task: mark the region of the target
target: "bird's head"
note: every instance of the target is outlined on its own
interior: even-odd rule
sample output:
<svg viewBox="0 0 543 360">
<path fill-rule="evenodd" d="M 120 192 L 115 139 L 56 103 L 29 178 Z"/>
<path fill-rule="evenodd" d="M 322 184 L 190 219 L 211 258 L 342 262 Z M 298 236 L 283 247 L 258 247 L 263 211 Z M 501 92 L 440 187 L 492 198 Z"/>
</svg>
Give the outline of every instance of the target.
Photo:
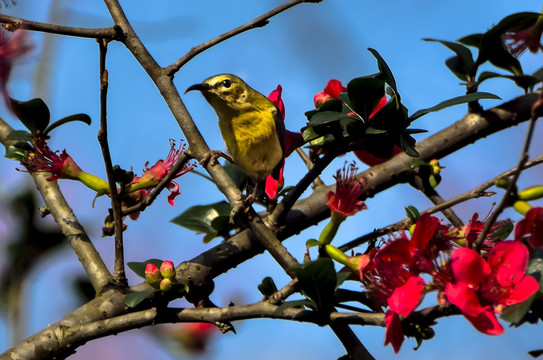
<svg viewBox="0 0 543 360">
<path fill-rule="evenodd" d="M 202 83 L 193 85 L 188 88 L 185 93 L 195 90 L 200 91 L 213 108 L 219 113 L 231 111 L 242 111 L 251 106 L 251 98 L 256 91 L 249 87 L 243 80 L 236 76 L 231 74 L 220 74 L 205 79 Z"/>
</svg>

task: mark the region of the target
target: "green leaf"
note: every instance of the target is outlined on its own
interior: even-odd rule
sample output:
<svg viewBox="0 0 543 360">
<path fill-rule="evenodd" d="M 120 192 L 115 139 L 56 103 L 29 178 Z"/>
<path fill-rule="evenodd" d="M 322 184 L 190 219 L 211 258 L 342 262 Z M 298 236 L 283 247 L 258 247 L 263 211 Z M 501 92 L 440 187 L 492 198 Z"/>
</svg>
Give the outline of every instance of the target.
<svg viewBox="0 0 543 360">
<path fill-rule="evenodd" d="M 91 119 L 89 115 L 82 113 L 78 113 L 80 114 L 76 114 L 65 117 L 56 121 L 49 126 L 44 132 L 44 134 L 48 134 L 50 132 L 54 129 L 66 123 L 76 121 L 80 121 L 85 123 L 88 125 L 92 124 L 91 123 Z"/>
<path fill-rule="evenodd" d="M 350 270 L 347 271 L 341 271 L 336 274 L 337 278 L 336 286 L 336 290 L 346 281 L 353 275 L 352 271 Z"/>
<path fill-rule="evenodd" d="M 511 220 L 507 219 L 507 220 L 500 221 L 495 224 L 499 225 L 498 230 L 496 230 L 490 234 L 493 238 L 503 241 L 507 239 L 512 232 L 514 228 L 514 224 Z"/>
<path fill-rule="evenodd" d="M 512 325 L 519 324 L 529 310 L 535 298 L 535 293 L 523 302 L 508 306 L 503 310 L 500 317 L 504 320 L 512 324 Z"/>
<path fill-rule="evenodd" d="M 539 284 L 539 289 L 537 293 L 539 298 L 543 298 L 543 249 L 535 249 L 531 255 L 526 271 L 526 275 L 531 276 L 537 280 Z"/>
<path fill-rule="evenodd" d="M 149 289 L 141 291 L 135 292 L 134 292 L 127 294 L 124 298 L 124 302 L 127 306 L 131 308 L 135 307 L 144 300 L 151 296 L 153 294 L 158 291 L 160 291 L 160 289 Z"/>
<path fill-rule="evenodd" d="M 356 78 L 350 81 L 347 86 L 350 103 L 354 111 L 361 116 L 365 121 L 369 121 L 369 116 L 373 111 L 385 94 L 384 83 L 384 79 L 378 74 L 369 76 Z"/>
<path fill-rule="evenodd" d="M 327 111 L 319 111 L 313 115 L 309 121 L 309 125 L 313 127 L 324 125 L 328 125 L 328 124 L 340 121 L 342 119 L 351 118 L 345 114 L 339 112 Z"/>
<path fill-rule="evenodd" d="M 308 307 L 306 308 L 316 309 L 316 305 L 313 301 L 306 299 L 302 299 L 304 300 L 300 300 L 290 301 L 286 302 L 277 307 L 273 312 L 272 315 L 276 315 L 280 314 L 284 311 L 291 308 L 301 308 Z"/>
<path fill-rule="evenodd" d="M 26 131 L 22 130 L 13 130 L 6 138 L 6 140 L 25 141 L 31 142 L 33 138 L 32 134 Z"/>
<path fill-rule="evenodd" d="M 235 165 L 231 163 L 228 161 L 226 161 L 224 166 L 223 167 L 227 173 L 234 182 L 235 183 L 237 188 L 241 190 L 242 189 L 246 187 L 248 178 L 246 173 L 244 172 Z"/>
<path fill-rule="evenodd" d="M 277 292 L 278 290 L 275 284 L 273 279 L 270 277 L 265 277 L 262 281 L 258 286 L 258 290 L 260 291 L 263 296 L 268 297 Z"/>
<path fill-rule="evenodd" d="M 310 239 L 306 241 L 306 247 L 309 248 L 320 245 L 320 242 L 318 240 L 314 239 Z"/>
<path fill-rule="evenodd" d="M 486 71 L 481 73 L 477 81 L 478 85 L 479 84 L 488 79 L 495 78 L 501 78 L 508 79 L 514 81 L 516 85 L 527 91 L 531 89 L 541 81 L 538 77 L 527 75 L 504 75 L 494 72 Z"/>
<path fill-rule="evenodd" d="M 36 134 L 38 130 L 42 132 L 44 131 L 49 123 L 50 117 L 50 113 L 46 104 L 39 97 L 31 100 L 23 102 L 12 99 L 11 100 L 12 109 L 17 117 L 32 134 Z"/>
<path fill-rule="evenodd" d="M 483 35 L 482 33 L 476 33 L 478 34 L 474 34 L 468 35 L 459 39 L 458 42 L 468 46 L 479 48 Z"/>
<path fill-rule="evenodd" d="M 397 87 L 395 79 L 389 67 L 380 54 L 376 50 L 372 48 L 367 48 L 374 56 L 378 62 L 378 67 L 380 71 L 383 75 L 387 84 L 394 90 L 397 100 L 397 105 L 399 105 L 401 99 Z"/>
<path fill-rule="evenodd" d="M 442 40 L 432 39 L 426 38 L 428 39 L 422 39 L 425 41 L 438 42 L 445 46 L 451 50 L 455 53 L 460 66 L 457 67 L 457 70 L 461 72 L 464 75 L 469 75 L 471 71 L 474 64 L 473 56 L 470 50 L 465 46 L 459 43 Z"/>
<path fill-rule="evenodd" d="M 25 150 L 15 146 L 9 145 L 11 146 L 6 147 L 5 157 L 11 160 L 19 161 L 23 160 L 26 156 L 25 154 Z"/>
<path fill-rule="evenodd" d="M 206 234 L 213 233 L 222 233 L 228 229 L 218 228 L 214 226 L 223 225 L 223 222 L 213 222 L 220 217 L 230 217 L 231 208 L 229 204 L 223 201 L 217 203 L 206 205 L 200 205 L 191 207 L 170 221 L 173 223 L 180 226 L 181 226 L 197 233 L 202 233 Z"/>
<path fill-rule="evenodd" d="M 533 350 L 528 352 L 528 354 L 534 358 L 536 358 L 542 355 L 543 355 L 543 349 L 539 350 Z"/>
<path fill-rule="evenodd" d="M 418 220 L 420 217 L 420 213 L 416 207 L 412 206 L 406 206 L 405 209 L 406 215 L 410 220 L 412 224 L 415 224 Z"/>
<path fill-rule="evenodd" d="M 150 259 L 143 262 L 128 262 L 127 265 L 135 274 L 145 279 L 145 269 L 147 265 L 147 264 L 151 263 L 158 267 L 159 269 L 162 264 L 163 260 L 157 259 Z"/>
<path fill-rule="evenodd" d="M 377 113 L 375 113 L 369 121 L 369 125 L 374 128 L 379 129 L 391 130 L 394 129 L 401 129 L 405 128 L 408 123 L 407 118 L 407 109 L 401 103 L 399 108 L 397 107 L 393 97 L 390 102 L 389 100 Z"/>
<path fill-rule="evenodd" d="M 411 136 L 404 134 L 399 134 L 400 142 L 400 146 L 402 149 L 408 156 L 413 157 L 418 157 L 419 153 L 415 150 L 415 141 Z"/>
<path fill-rule="evenodd" d="M 411 122 L 431 112 L 435 112 L 453 106 L 457 105 L 476 101 L 484 99 L 492 99 L 501 100 L 501 98 L 496 95 L 490 93 L 484 92 L 476 92 L 449 99 L 444 101 L 432 107 L 420 110 L 419 110 L 409 117 L 409 119 Z"/>
<path fill-rule="evenodd" d="M 459 57 L 457 56 L 452 56 L 445 61 L 445 64 L 454 75 L 461 80 L 467 82 L 468 80 L 468 76 L 469 74 L 465 72 L 464 66 Z"/>
<path fill-rule="evenodd" d="M 432 188 L 436 188 L 439 184 L 441 181 L 441 176 L 439 175 L 430 174 L 429 177 L 429 183 Z"/>
<path fill-rule="evenodd" d="M 330 304 L 337 284 L 337 278 L 333 262 L 330 258 L 321 258 L 312 262 L 311 262 L 288 268 L 288 271 L 295 273 L 298 279 L 300 287 L 305 295 L 314 302 L 319 310 L 323 310 L 326 306 Z"/>
</svg>

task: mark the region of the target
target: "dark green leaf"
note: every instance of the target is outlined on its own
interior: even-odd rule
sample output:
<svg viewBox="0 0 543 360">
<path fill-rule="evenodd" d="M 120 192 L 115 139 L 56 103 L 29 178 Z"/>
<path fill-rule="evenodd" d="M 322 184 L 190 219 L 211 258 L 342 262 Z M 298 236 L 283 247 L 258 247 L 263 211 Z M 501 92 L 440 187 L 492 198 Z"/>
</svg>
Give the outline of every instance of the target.
<svg viewBox="0 0 543 360">
<path fill-rule="evenodd" d="M 300 287 L 308 298 L 315 302 L 319 310 L 323 310 L 331 302 L 337 282 L 337 278 L 333 262 L 330 258 L 321 258 L 315 261 L 288 268 L 288 270 L 296 274 Z"/>
<path fill-rule="evenodd" d="M 388 131 L 385 129 L 377 129 L 372 127 L 368 127 L 367 129 L 366 127 L 365 133 L 369 135 L 380 134 L 385 133 Z"/>
<path fill-rule="evenodd" d="M 356 78 L 350 81 L 347 87 L 351 106 L 355 112 L 361 116 L 366 121 L 368 121 L 370 115 L 378 104 L 385 94 L 384 84 L 385 83 L 382 77 L 377 74 L 369 76 Z"/>
<path fill-rule="evenodd" d="M 519 12 L 508 16 L 503 19 L 495 26 L 489 30 L 501 34 L 508 32 L 517 32 L 528 28 L 534 24 L 537 20 L 541 13 L 529 12 Z"/>
<path fill-rule="evenodd" d="M 381 73 L 383 74 L 385 82 L 394 90 L 397 100 L 397 106 L 401 100 L 394 77 L 389 67 L 382 57 L 375 49 L 370 48 L 368 49 L 374 56 L 378 62 L 378 67 Z"/>
<path fill-rule="evenodd" d="M 502 241 L 507 239 L 513 230 L 514 229 L 514 225 L 512 221 L 508 219 L 501 221 L 496 224 L 499 225 L 498 230 L 493 231 L 490 235 L 494 238 L 499 240 Z"/>
<path fill-rule="evenodd" d="M 404 134 L 399 134 L 400 140 L 400 146 L 402 149 L 408 156 L 413 157 L 418 157 L 419 155 L 415 148 L 414 149 L 415 141 L 411 136 Z"/>
<path fill-rule="evenodd" d="M 538 281 L 539 285 L 539 289 L 537 293 L 540 298 L 543 297 L 543 249 L 535 249 L 531 255 L 528 266 L 526 270 L 526 274 L 533 277 Z"/>
<path fill-rule="evenodd" d="M 420 213 L 416 207 L 412 206 L 408 206 L 404 208 L 407 216 L 410 220 L 412 224 L 415 224 L 418 220 L 420 217 Z"/>
<path fill-rule="evenodd" d="M 543 349 L 539 350 L 533 350 L 528 352 L 529 355 L 535 358 L 539 357 L 539 356 L 543 355 Z"/>
<path fill-rule="evenodd" d="M 124 298 L 124 302 L 127 306 L 131 308 L 135 307 L 144 300 L 151 296 L 153 294 L 158 291 L 160 291 L 160 289 L 147 289 L 149 290 L 137 291 L 139 292 L 134 292 L 127 294 Z"/>
<path fill-rule="evenodd" d="M 241 190 L 242 189 L 244 189 L 247 184 L 247 180 L 248 178 L 245 172 L 243 172 L 240 168 L 233 164 L 228 161 L 226 161 L 223 167 L 227 173 L 234 182 L 235 183 L 237 188 Z"/>
<path fill-rule="evenodd" d="M 90 116 L 86 114 L 80 113 L 81 114 L 76 114 L 65 117 L 54 122 L 44 131 L 44 134 L 48 134 L 50 132 L 54 129 L 66 123 L 76 121 L 80 121 L 85 123 L 89 126 L 91 124 L 91 120 Z"/>
<path fill-rule="evenodd" d="M 477 83 L 479 84 L 488 79 L 495 78 L 501 78 L 508 79 L 514 81 L 516 85 L 527 91 L 531 89 L 542 80 L 534 76 L 526 75 L 504 75 L 494 72 L 486 71 L 482 72 L 478 78 Z"/>
<path fill-rule="evenodd" d="M 536 295 L 532 295 L 527 299 L 519 303 L 514 304 L 506 307 L 502 312 L 500 317 L 504 320 L 514 325 L 519 323 L 524 317 L 529 310 Z"/>
<path fill-rule="evenodd" d="M 353 275 L 352 271 L 348 270 L 349 271 L 341 271 L 336 274 L 337 278 L 336 289 L 337 289 L 346 281 Z"/>
<path fill-rule="evenodd" d="M 6 147 L 6 150 L 5 157 L 12 160 L 19 161 L 20 161 L 26 157 L 25 152 L 24 150 L 18 147 L 9 145 L 11 146 Z"/>
<path fill-rule="evenodd" d="M 478 33 L 476 34 L 472 34 L 459 39 L 458 42 L 468 46 L 479 48 L 483 35 L 484 34 Z"/>
<path fill-rule="evenodd" d="M 543 67 L 542 67 L 532 74 L 532 78 L 533 77 L 540 80 L 541 82 L 543 79 Z"/>
<path fill-rule="evenodd" d="M 323 103 L 319 109 L 319 111 L 325 111 L 342 112 L 343 107 L 342 102 L 341 100 L 337 99 L 332 99 Z"/>
<path fill-rule="evenodd" d="M 309 121 L 309 125 L 313 127 L 330 124 L 338 121 L 345 118 L 350 118 L 347 115 L 339 112 L 327 111 L 319 111 L 313 115 Z"/>
<path fill-rule="evenodd" d="M 173 223 L 198 233 L 202 233 L 206 234 L 211 233 L 220 233 L 222 229 L 214 227 L 214 220 L 221 216 L 230 216 L 231 208 L 229 204 L 223 201 L 214 204 L 193 206 L 182 213 L 170 221 Z"/>
<path fill-rule="evenodd" d="M 306 299 L 302 299 L 304 300 L 298 300 L 286 302 L 279 306 L 273 311 L 272 315 L 276 315 L 280 314 L 284 311 L 291 308 L 301 308 L 308 307 L 306 308 L 316 309 L 316 305 L 313 301 Z"/>
<path fill-rule="evenodd" d="M 36 131 L 44 131 L 49 123 L 50 117 L 50 113 L 46 104 L 39 97 L 31 100 L 23 102 L 11 99 L 12 108 L 18 119 L 22 122 L 24 126 L 28 128 L 32 134 L 36 134 Z"/>
<path fill-rule="evenodd" d="M 454 52 L 457 56 L 461 66 L 461 73 L 466 75 L 470 74 L 471 71 L 474 64 L 473 56 L 470 50 L 466 47 L 461 44 L 454 42 L 432 39 L 422 39 L 426 41 L 438 42 L 445 46 Z"/>
<path fill-rule="evenodd" d="M 145 278 L 145 269 L 147 265 L 147 264 L 151 263 L 158 267 L 159 269 L 162 264 L 163 260 L 157 259 L 150 259 L 143 262 L 128 262 L 127 265 L 135 274 L 143 278 Z"/>
<path fill-rule="evenodd" d="M 502 100 L 498 96 L 490 93 L 482 92 L 476 92 L 456 97 L 442 102 L 432 107 L 425 109 L 419 110 L 412 115 L 409 119 L 411 122 L 431 112 L 435 112 L 444 109 L 448 107 L 480 100 L 485 99 L 491 99 Z"/>
<path fill-rule="evenodd" d="M 321 135 L 317 134 L 314 129 L 310 126 L 308 127 L 306 127 L 302 132 L 302 134 L 304 142 L 308 142 L 315 139 L 319 137 L 321 137 Z"/>
<path fill-rule="evenodd" d="M 14 130 L 6 137 L 6 141 L 7 140 L 26 141 L 31 142 L 33 138 L 32 134 L 26 131 L 22 130 Z"/>
<path fill-rule="evenodd" d="M 402 129 L 408 124 L 407 119 L 407 110 L 404 106 L 400 104 L 400 107 L 397 107 L 394 99 L 390 99 L 377 113 L 375 113 L 369 121 L 369 125 L 374 128 L 379 129 L 391 130 L 394 129 Z"/>
<path fill-rule="evenodd" d="M 258 286 L 258 290 L 260 291 L 263 296 L 268 297 L 278 291 L 273 279 L 270 277 L 265 277 L 262 281 Z"/>
<path fill-rule="evenodd" d="M 452 56 L 445 61 L 445 64 L 454 75 L 461 80 L 467 82 L 469 73 L 466 73 L 463 64 L 458 56 Z"/>
</svg>

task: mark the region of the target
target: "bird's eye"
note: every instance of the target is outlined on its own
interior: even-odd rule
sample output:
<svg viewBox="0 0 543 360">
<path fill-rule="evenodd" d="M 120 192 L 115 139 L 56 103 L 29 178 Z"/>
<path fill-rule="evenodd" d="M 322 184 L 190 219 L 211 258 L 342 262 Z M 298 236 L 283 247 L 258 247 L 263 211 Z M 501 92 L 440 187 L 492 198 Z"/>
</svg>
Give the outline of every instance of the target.
<svg viewBox="0 0 543 360">
<path fill-rule="evenodd" d="M 222 84 L 225 88 L 230 88 L 231 86 L 231 81 L 228 79 L 227 79 L 223 81 Z"/>
</svg>

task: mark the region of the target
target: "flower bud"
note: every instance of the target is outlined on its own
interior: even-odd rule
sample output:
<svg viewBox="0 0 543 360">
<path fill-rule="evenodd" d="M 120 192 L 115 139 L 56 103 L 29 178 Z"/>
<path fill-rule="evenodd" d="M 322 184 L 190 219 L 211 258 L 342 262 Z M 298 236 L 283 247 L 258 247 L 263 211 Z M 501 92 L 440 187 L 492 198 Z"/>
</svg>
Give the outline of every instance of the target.
<svg viewBox="0 0 543 360">
<path fill-rule="evenodd" d="M 314 97 L 314 104 L 316 109 L 320 108 L 322 105 L 324 103 L 329 100 L 333 99 L 333 97 L 323 92 L 318 92 Z"/>
<path fill-rule="evenodd" d="M 166 292 L 172 289 L 172 283 L 170 279 L 166 278 L 160 282 L 160 290 L 164 291 L 162 292 Z"/>
<path fill-rule="evenodd" d="M 540 186 L 535 186 L 529 187 L 523 190 L 518 193 L 518 199 L 520 200 L 527 201 L 539 199 L 543 197 L 543 186 L 539 185 Z"/>
<path fill-rule="evenodd" d="M 515 201 L 513 205 L 514 210 L 523 215 L 525 215 L 532 207 L 530 204 L 525 201 L 519 200 L 517 201 Z"/>
<path fill-rule="evenodd" d="M 161 264 L 160 271 L 162 277 L 166 279 L 170 279 L 175 278 L 175 268 L 173 262 L 168 260 L 166 260 Z"/>
<path fill-rule="evenodd" d="M 158 288 L 159 284 L 161 283 L 162 277 L 160 271 L 157 266 L 151 263 L 146 264 L 145 273 L 145 279 L 147 283 L 156 288 Z"/>
</svg>

